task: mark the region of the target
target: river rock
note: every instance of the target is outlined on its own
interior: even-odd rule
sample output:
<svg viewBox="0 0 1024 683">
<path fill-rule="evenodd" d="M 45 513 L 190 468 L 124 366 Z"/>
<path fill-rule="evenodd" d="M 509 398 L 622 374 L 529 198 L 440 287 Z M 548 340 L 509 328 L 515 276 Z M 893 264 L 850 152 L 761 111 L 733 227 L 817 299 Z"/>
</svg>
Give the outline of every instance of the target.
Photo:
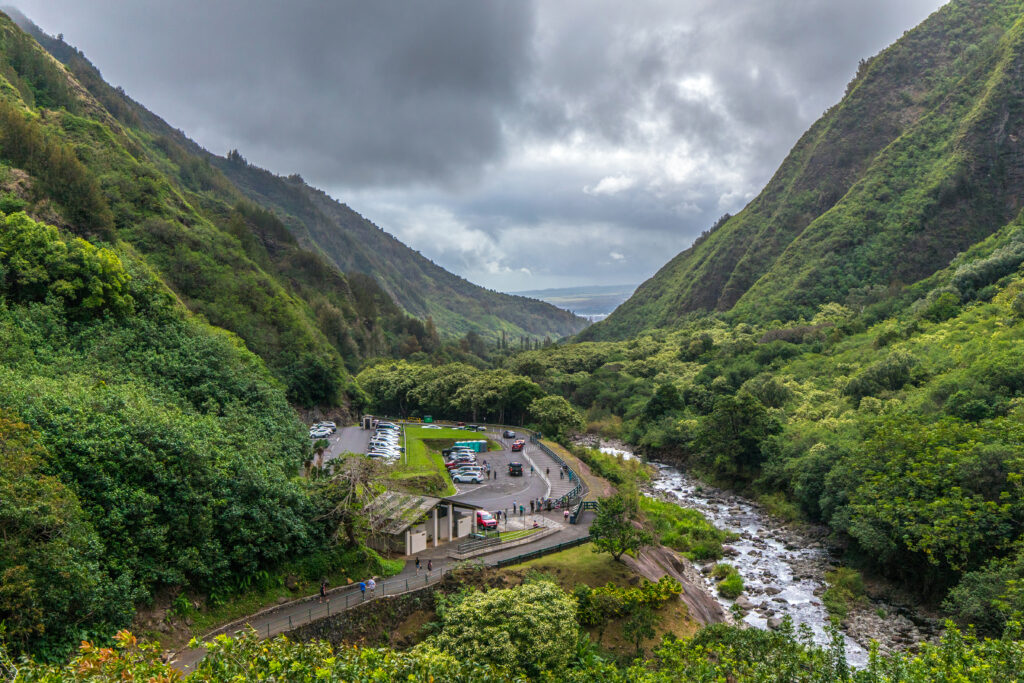
<svg viewBox="0 0 1024 683">
<path fill-rule="evenodd" d="M 734 604 L 741 608 L 741 609 L 748 610 L 752 609 L 754 605 L 747 596 L 741 595 L 736 599 Z"/>
<path fill-rule="evenodd" d="M 782 626 L 783 619 L 778 617 L 772 617 L 767 620 L 767 624 L 770 629 L 776 630 Z"/>
<path fill-rule="evenodd" d="M 737 549 L 731 546 L 726 545 L 722 547 L 722 554 L 731 557 L 736 556 L 740 554 Z"/>
<path fill-rule="evenodd" d="M 764 593 L 772 596 L 777 595 L 783 591 L 775 586 L 769 586 L 764 589 Z"/>
<path fill-rule="evenodd" d="M 277 604 L 282 605 L 280 604 L 284 604 L 289 601 L 286 597 L 282 596 L 277 599 Z"/>
<path fill-rule="evenodd" d="M 288 574 L 285 579 L 285 586 L 290 590 L 295 592 L 298 588 L 298 577 L 293 574 Z"/>
</svg>

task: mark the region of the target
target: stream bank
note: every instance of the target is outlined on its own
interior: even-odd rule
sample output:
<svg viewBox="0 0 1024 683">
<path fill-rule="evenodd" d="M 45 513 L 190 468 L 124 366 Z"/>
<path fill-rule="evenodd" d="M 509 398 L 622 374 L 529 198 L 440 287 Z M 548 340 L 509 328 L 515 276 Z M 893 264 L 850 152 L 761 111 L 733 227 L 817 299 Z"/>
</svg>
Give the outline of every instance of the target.
<svg viewBox="0 0 1024 683">
<path fill-rule="evenodd" d="M 692 477 L 682 468 L 652 462 L 658 475 L 644 491 L 646 495 L 699 511 L 718 528 L 735 533 L 738 538 L 724 547 L 724 560 L 736 568 L 744 580 L 744 592 L 735 601 L 718 596 L 711 572 L 716 562 L 697 563 L 707 589 L 727 612 L 736 604 L 743 612 L 743 621 L 750 626 L 761 628 L 777 628 L 787 614 L 797 626 L 804 624 L 811 629 L 816 643 L 826 646 L 830 640 L 825 629 L 831 620 L 820 598 L 826 589 L 825 573 L 837 567 L 837 559 L 829 552 L 829 529 L 819 526 L 790 524 L 767 513 L 763 507 L 734 493 L 707 485 Z M 849 615 L 841 622 L 849 662 L 856 667 L 866 665 L 871 640 L 877 641 L 882 653 L 913 648 L 915 644 L 939 637 L 941 623 L 907 608 L 883 600 L 866 597 L 850 605 Z M 636 457 L 626 444 L 602 442 L 596 445 L 603 452 L 628 458 Z"/>
</svg>

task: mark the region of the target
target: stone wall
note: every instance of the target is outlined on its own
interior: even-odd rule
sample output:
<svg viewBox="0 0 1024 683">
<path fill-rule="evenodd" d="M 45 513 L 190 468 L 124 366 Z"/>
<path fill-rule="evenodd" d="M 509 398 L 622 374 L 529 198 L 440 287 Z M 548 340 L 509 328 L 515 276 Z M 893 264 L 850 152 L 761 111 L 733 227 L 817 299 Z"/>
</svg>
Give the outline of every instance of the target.
<svg viewBox="0 0 1024 683">
<path fill-rule="evenodd" d="M 299 627 L 285 634 L 296 641 L 326 640 L 336 647 L 343 643 L 374 646 L 383 645 L 398 645 L 392 641 L 392 632 L 413 613 L 419 610 L 432 610 L 434 606 L 434 592 L 446 590 L 445 582 L 395 596 L 378 598 L 355 606 L 339 613 Z"/>
</svg>

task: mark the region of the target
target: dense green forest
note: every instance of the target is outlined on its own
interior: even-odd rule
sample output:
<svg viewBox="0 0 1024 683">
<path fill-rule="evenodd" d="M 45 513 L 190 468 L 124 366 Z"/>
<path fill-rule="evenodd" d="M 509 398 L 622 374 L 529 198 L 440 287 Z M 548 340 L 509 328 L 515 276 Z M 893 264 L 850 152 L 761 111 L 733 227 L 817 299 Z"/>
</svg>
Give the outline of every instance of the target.
<svg viewBox="0 0 1024 683">
<path fill-rule="evenodd" d="M 539 576 L 520 586 L 468 589 L 442 600 L 430 636 L 408 651 L 239 638 L 219 640 L 194 676 L 196 681 L 292 675 L 297 680 L 786 680 L 831 681 L 1013 680 L 1024 668 L 1020 627 L 1024 596 L 1024 222 L 1020 214 L 1024 8 L 1018 0 L 957 0 L 861 68 L 844 98 L 807 132 L 760 196 L 735 217 L 726 217 L 607 319 L 571 342 L 540 344 L 540 339 L 580 329 L 575 318 L 448 279 L 358 215 L 294 178 L 279 178 L 247 164 L 239 153 L 214 158 L 113 87 L 75 50 L 34 30 L 54 58 L 6 18 L 0 18 L 0 635 L 0 676 L 20 681 L 174 679 L 156 650 L 122 632 L 112 649 L 86 644 L 72 662 L 66 656 L 80 639 L 103 645 L 142 607 L 173 594 L 217 603 L 293 572 L 309 581 L 339 567 L 385 574 L 388 566 L 361 546 L 360 506 L 382 481 L 372 468 L 327 481 L 299 476 L 311 450 L 296 405 L 530 425 L 557 439 L 581 430 L 626 440 L 650 456 L 683 464 L 705 478 L 758 498 L 778 516 L 826 524 L 850 565 L 897 582 L 952 618 L 943 642 L 848 669 L 839 636 L 824 649 L 787 625 L 774 632 L 713 626 L 683 640 L 669 636 L 648 658 L 613 662 L 581 629 L 592 618 L 599 591 L 568 593 Z M 666 543 L 702 560 L 720 555 L 726 535 L 650 500 L 640 507 Z M 405 260 L 386 278 L 367 253 Z M 614 482 L 614 467 L 593 456 L 591 467 Z M 641 634 L 650 615 L 637 607 L 630 627 Z M 17 659 L 27 652 L 50 664 Z M 406 285 L 438 277 L 437 286 Z"/>
<path fill-rule="evenodd" d="M 318 504 L 296 477 L 309 453 L 304 429 L 287 400 L 285 388 L 234 334 L 208 325 L 187 312 L 142 260 L 67 235 L 18 213 L 7 215 L 0 226 L 0 531 L 0 623 L 9 646 L 47 656 L 60 654 L 83 637 L 101 636 L 129 624 L 136 604 L 147 604 L 163 589 L 198 591 L 216 601 L 290 561 L 332 552 Z"/>
</svg>

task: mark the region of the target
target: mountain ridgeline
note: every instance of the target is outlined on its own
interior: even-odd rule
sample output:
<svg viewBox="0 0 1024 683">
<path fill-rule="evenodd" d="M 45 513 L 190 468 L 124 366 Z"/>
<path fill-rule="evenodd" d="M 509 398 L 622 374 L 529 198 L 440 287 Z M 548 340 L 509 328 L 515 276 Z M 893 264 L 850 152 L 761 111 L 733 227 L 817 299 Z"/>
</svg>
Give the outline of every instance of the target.
<svg viewBox="0 0 1024 683">
<path fill-rule="evenodd" d="M 89 239 L 111 242 L 144 258 L 189 309 L 241 337 L 287 386 L 290 400 L 299 405 L 340 405 L 348 402 L 351 372 L 367 358 L 435 351 L 441 342 L 475 332 L 485 339 L 555 339 L 579 331 L 587 322 L 541 301 L 495 293 L 476 286 L 443 270 L 339 203 L 299 181 L 279 177 L 246 164 L 237 153 L 229 159 L 210 154 L 102 78 L 101 74 L 80 52 L 10 10 L 27 34 L 5 19 L 2 24 L 4 89 L 2 100 L 6 141 L 0 158 L 14 170 L 1 189 L 13 197 L 23 197 L 28 214 Z M 60 164 L 39 162 L 41 152 L 59 159 Z"/>
<path fill-rule="evenodd" d="M 609 318 L 582 333 L 585 339 L 622 339 L 641 329 L 670 328 L 701 313 L 726 312 L 735 320 L 765 322 L 812 317 L 819 304 L 837 302 L 861 309 L 877 306 L 883 315 L 895 304 L 907 301 L 906 288 L 946 267 L 962 251 L 998 231 L 1017 216 L 1024 191 L 1024 115 L 1024 18 L 1019 0 L 952 1 L 879 55 L 862 63 L 841 102 L 827 111 L 800 139 L 763 191 L 736 216 L 728 217 L 667 264 Z"/>
<path fill-rule="evenodd" d="M 472 331 L 491 341 L 505 338 L 557 339 L 579 332 L 588 322 L 563 310 L 534 299 L 495 292 L 476 285 L 439 267 L 342 203 L 304 182 L 298 174 L 282 177 L 248 163 L 238 151 L 222 156 L 211 154 L 126 95 L 105 83 L 97 69 L 77 50 L 44 32 L 14 11 L 14 18 L 120 120 L 121 124 L 147 132 L 178 169 L 183 181 L 197 183 L 201 177 L 218 177 L 218 184 L 225 184 L 264 209 L 273 211 L 303 249 L 317 254 L 349 276 L 357 274 L 367 275 L 406 313 L 423 321 L 430 317 L 441 338 L 454 338 Z"/>
</svg>

